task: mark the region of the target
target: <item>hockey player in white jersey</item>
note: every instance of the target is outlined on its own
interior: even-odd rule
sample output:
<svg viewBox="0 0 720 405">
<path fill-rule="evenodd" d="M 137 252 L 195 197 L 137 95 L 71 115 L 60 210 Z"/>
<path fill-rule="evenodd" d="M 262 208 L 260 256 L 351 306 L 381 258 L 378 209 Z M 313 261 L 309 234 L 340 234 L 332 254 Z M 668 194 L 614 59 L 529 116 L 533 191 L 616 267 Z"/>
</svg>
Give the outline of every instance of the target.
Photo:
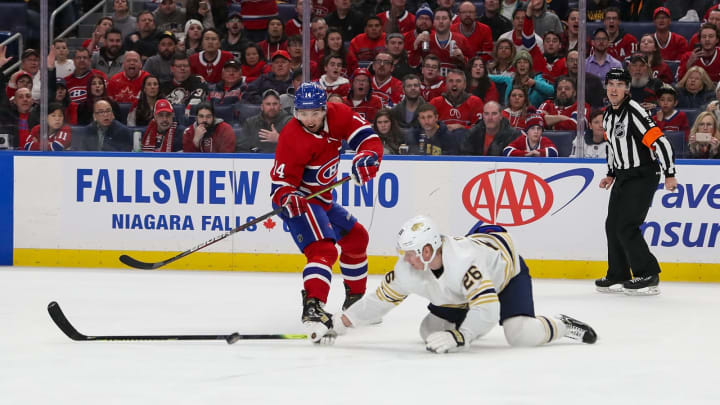
<svg viewBox="0 0 720 405">
<path fill-rule="evenodd" d="M 398 235 L 398 249 L 401 255 L 393 270 L 387 273 L 374 294 L 368 294 L 334 318 L 335 331 L 340 334 L 345 333 L 349 327 L 366 325 L 375 322 L 413 293 L 429 299 L 428 313 L 420 324 L 420 334 L 429 351 L 437 353 L 452 352 L 467 349 L 471 342 L 487 333 L 499 322 L 503 327 L 507 342 L 513 346 L 537 346 L 565 337 L 592 344 L 597 340 L 597 335 L 589 325 L 565 315 L 555 317 L 535 316 L 531 280 L 526 264 L 516 251 L 512 240 L 505 229 L 496 225 L 476 226 L 466 237 L 452 237 L 441 235 L 432 219 L 426 216 L 416 216 L 404 224 Z"/>
</svg>

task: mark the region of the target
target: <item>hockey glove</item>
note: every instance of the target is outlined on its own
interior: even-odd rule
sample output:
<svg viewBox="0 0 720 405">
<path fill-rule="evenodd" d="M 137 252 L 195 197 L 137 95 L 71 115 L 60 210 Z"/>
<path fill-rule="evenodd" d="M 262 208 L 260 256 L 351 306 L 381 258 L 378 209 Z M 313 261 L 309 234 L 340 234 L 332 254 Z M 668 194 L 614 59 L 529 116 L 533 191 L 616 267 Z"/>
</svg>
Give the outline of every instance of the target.
<svg viewBox="0 0 720 405">
<path fill-rule="evenodd" d="M 426 350 L 436 353 L 445 353 L 457 351 L 464 347 L 465 343 L 464 335 L 459 330 L 448 330 L 444 331 L 435 332 L 429 335 L 426 342 Z"/>
<path fill-rule="evenodd" d="M 307 200 L 302 195 L 291 193 L 283 197 L 282 204 L 288 217 L 293 218 L 301 215 L 310 210 Z"/>
<path fill-rule="evenodd" d="M 374 178 L 377 173 L 379 166 L 378 155 L 372 151 L 360 151 L 354 156 L 352 164 L 352 175 L 353 179 L 358 185 L 362 185 Z"/>
</svg>

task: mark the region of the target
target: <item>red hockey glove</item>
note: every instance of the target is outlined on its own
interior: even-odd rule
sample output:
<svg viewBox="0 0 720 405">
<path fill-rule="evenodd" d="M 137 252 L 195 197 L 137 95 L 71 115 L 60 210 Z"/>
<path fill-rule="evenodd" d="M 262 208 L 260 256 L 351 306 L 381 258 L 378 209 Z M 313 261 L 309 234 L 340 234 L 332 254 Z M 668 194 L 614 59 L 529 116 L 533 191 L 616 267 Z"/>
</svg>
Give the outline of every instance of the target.
<svg viewBox="0 0 720 405">
<path fill-rule="evenodd" d="M 362 185 L 374 178 L 377 173 L 379 166 L 378 155 L 372 151 L 361 151 L 357 153 L 353 159 L 352 168 L 352 175 L 353 179 L 358 185 Z"/>
<path fill-rule="evenodd" d="M 308 201 L 302 195 L 291 193 L 283 197 L 283 206 L 287 215 L 291 218 L 299 216 L 311 209 L 308 205 Z"/>
</svg>

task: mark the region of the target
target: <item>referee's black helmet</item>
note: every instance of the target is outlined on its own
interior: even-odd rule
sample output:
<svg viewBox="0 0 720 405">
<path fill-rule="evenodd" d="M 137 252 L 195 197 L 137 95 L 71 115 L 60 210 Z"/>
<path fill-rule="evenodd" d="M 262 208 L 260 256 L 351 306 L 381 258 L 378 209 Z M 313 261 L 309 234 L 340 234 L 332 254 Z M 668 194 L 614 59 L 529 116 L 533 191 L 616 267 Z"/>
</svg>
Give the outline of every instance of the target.
<svg viewBox="0 0 720 405">
<path fill-rule="evenodd" d="M 624 69 L 620 68 L 611 68 L 606 75 L 605 80 L 605 85 L 611 80 L 620 80 L 625 82 L 629 86 L 631 81 L 631 77 L 628 71 Z"/>
</svg>

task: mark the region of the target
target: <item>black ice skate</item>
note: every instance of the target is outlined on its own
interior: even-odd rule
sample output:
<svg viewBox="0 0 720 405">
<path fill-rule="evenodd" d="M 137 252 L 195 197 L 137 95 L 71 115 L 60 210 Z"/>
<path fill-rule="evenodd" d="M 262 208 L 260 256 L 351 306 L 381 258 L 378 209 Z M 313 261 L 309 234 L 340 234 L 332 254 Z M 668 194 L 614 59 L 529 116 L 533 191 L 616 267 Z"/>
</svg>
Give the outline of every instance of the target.
<svg viewBox="0 0 720 405">
<path fill-rule="evenodd" d="M 350 291 L 350 287 L 346 284 L 344 285 L 346 296 L 345 300 L 342 306 L 342 311 L 344 311 L 350 307 L 364 296 L 364 293 L 356 294 L 351 294 Z"/>
<path fill-rule="evenodd" d="M 584 343 L 591 344 L 595 343 L 597 339 L 597 334 L 589 325 L 566 315 L 560 314 L 559 317 L 562 322 L 566 325 L 567 329 L 565 336 L 575 340 L 580 340 Z"/>
<path fill-rule="evenodd" d="M 656 273 L 655 275 L 643 277 L 637 277 L 623 283 L 624 291 L 626 295 L 657 295 L 661 293 L 658 287 L 659 281 L 659 277 Z"/>
<path fill-rule="evenodd" d="M 307 292 L 302 289 L 303 310 L 301 319 L 307 330 L 309 339 L 316 343 L 324 343 L 331 344 L 337 335 L 333 329 L 332 315 L 324 310 L 324 303 L 317 298 L 311 297 L 307 297 Z"/>
<path fill-rule="evenodd" d="M 603 277 L 603 278 L 595 280 L 596 290 L 603 293 L 621 293 L 624 291 L 623 286 L 623 280 L 613 280 L 606 278 L 608 277 Z"/>
</svg>

